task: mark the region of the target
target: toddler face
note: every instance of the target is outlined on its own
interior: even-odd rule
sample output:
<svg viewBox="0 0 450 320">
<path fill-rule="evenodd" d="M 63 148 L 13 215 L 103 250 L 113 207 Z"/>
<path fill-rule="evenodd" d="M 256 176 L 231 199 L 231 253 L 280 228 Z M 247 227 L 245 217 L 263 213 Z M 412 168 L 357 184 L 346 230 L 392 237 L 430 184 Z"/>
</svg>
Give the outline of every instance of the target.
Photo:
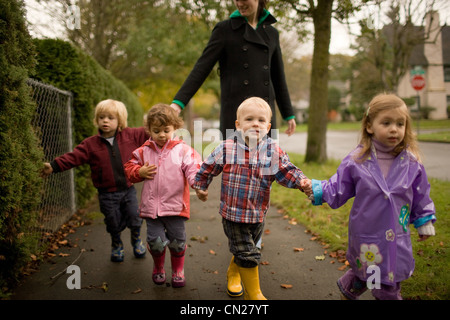
<svg viewBox="0 0 450 320">
<path fill-rule="evenodd" d="M 110 113 L 104 112 L 106 113 L 99 113 L 97 121 L 98 127 L 101 131 L 103 137 L 108 138 L 114 136 L 115 133 L 118 127 L 118 117 L 115 115 Z"/>
<path fill-rule="evenodd" d="M 372 134 L 375 139 L 387 146 L 395 147 L 403 141 L 405 134 L 406 122 L 407 120 L 405 115 L 407 111 L 406 106 L 402 106 L 402 107 L 390 110 L 386 110 L 379 112 L 372 122 L 366 129 L 369 134 Z"/>
<path fill-rule="evenodd" d="M 248 105 L 241 111 L 239 116 L 235 123 L 237 129 L 242 131 L 244 137 L 247 144 L 250 142 L 256 142 L 261 140 L 269 131 L 271 126 L 269 114 L 262 108 L 256 105 Z"/>
<path fill-rule="evenodd" d="M 169 125 L 167 126 L 163 125 L 161 126 L 151 126 L 150 129 L 150 135 L 151 137 L 159 147 L 163 147 L 168 140 L 172 139 L 172 138 L 174 134 L 175 130 L 173 125 Z"/>
</svg>

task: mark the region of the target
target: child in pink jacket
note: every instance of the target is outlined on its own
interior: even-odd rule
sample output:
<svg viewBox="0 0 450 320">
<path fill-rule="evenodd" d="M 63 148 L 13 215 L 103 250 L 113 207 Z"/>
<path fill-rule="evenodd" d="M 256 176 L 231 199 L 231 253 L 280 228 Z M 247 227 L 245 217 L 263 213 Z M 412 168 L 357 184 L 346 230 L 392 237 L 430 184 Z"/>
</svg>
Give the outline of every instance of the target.
<svg viewBox="0 0 450 320">
<path fill-rule="evenodd" d="M 172 276 L 172 287 L 181 287 L 185 286 L 184 265 L 184 260 L 186 245 L 185 221 L 190 217 L 190 193 L 189 188 L 194 182 L 195 176 L 200 167 L 201 157 L 197 152 L 183 141 L 174 138 L 174 131 L 182 127 L 183 121 L 172 108 L 164 104 L 157 104 L 151 108 L 147 115 L 147 128 L 150 133 L 150 139 L 132 153 L 132 157 L 125 165 L 125 173 L 131 182 L 139 182 L 144 181 L 141 197 L 140 210 L 140 216 L 146 219 L 147 225 L 147 247 L 154 260 L 154 267 L 152 277 L 154 283 L 160 285 L 165 283 L 166 279 L 164 266 L 166 246 L 171 254 Z"/>
</svg>

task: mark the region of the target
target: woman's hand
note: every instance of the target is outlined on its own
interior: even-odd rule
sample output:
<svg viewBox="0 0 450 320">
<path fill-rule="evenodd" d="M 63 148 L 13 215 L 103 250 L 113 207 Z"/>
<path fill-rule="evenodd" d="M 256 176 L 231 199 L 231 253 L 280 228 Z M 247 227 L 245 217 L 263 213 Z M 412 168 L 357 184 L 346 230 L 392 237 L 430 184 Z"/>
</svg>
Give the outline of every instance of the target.
<svg viewBox="0 0 450 320">
<path fill-rule="evenodd" d="M 287 123 L 288 125 L 288 129 L 284 132 L 289 136 L 291 136 L 294 132 L 295 134 L 296 124 L 295 119 L 290 119 L 290 121 L 289 119 Z"/>
</svg>

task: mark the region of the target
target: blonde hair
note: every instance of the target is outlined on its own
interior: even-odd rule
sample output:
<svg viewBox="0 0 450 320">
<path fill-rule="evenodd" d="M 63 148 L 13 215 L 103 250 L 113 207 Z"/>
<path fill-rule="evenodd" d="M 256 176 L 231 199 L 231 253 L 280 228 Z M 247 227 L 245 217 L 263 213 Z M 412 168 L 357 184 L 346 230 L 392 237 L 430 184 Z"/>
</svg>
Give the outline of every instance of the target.
<svg viewBox="0 0 450 320">
<path fill-rule="evenodd" d="M 360 144 L 362 145 L 362 149 L 356 157 L 357 162 L 363 162 L 369 157 L 372 146 L 372 134 L 368 133 L 367 129 L 369 124 L 372 125 L 372 122 L 381 111 L 394 109 L 404 107 L 406 120 L 405 127 L 405 134 L 403 139 L 393 151 L 393 154 L 396 156 L 405 149 L 407 149 L 416 157 L 417 161 L 420 161 L 421 157 L 417 142 L 416 137 L 412 130 L 412 120 L 409 112 L 403 100 L 394 94 L 389 94 L 383 93 L 375 96 L 370 102 L 363 116 L 360 135 L 361 134 Z"/>
<path fill-rule="evenodd" d="M 112 114 L 117 117 L 118 121 L 118 129 L 119 131 L 127 127 L 127 117 L 128 115 L 126 107 L 122 102 L 116 100 L 110 99 L 99 102 L 95 108 L 94 118 L 93 122 L 96 127 L 98 127 L 98 121 L 100 114 L 104 113 L 108 113 Z"/>
<path fill-rule="evenodd" d="M 175 110 L 166 104 L 160 103 L 153 106 L 148 112 L 146 116 L 146 126 L 149 131 L 152 126 L 156 126 L 156 127 L 172 125 L 176 131 L 183 126 L 184 122 L 178 115 Z"/>
<path fill-rule="evenodd" d="M 271 121 L 272 116 L 272 112 L 271 108 L 267 102 L 263 99 L 258 97 L 252 97 L 243 101 L 239 106 L 237 110 L 236 115 L 236 116 L 238 120 L 243 109 L 251 105 L 255 105 L 263 110 L 267 113 L 269 122 Z"/>
</svg>

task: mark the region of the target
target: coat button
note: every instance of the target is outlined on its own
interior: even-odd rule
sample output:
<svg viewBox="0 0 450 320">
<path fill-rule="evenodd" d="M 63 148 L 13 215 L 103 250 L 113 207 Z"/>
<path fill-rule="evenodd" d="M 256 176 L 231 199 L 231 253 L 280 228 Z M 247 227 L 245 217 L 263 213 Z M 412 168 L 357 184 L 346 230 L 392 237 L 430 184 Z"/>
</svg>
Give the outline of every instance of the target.
<svg viewBox="0 0 450 320">
<path fill-rule="evenodd" d="M 268 70 L 269 68 L 269 66 L 268 65 L 264 65 L 263 68 L 264 70 Z"/>
<path fill-rule="evenodd" d="M 264 85 L 267 86 L 269 85 L 269 81 L 264 81 Z"/>
<path fill-rule="evenodd" d="M 249 81 L 248 80 L 244 80 L 244 85 L 248 85 L 249 83 Z"/>
<path fill-rule="evenodd" d="M 248 46 L 243 46 L 242 49 L 244 52 L 248 51 Z"/>
<path fill-rule="evenodd" d="M 249 65 L 248 63 L 244 63 L 243 67 L 246 69 L 250 66 Z"/>
</svg>

